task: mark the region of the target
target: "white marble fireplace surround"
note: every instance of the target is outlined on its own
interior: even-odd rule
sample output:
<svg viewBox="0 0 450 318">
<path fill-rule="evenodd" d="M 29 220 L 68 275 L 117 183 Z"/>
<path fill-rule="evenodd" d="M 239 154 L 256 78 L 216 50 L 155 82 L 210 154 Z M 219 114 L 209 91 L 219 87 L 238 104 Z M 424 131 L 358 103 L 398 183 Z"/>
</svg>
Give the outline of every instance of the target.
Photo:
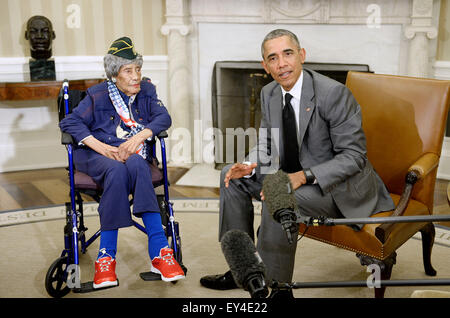
<svg viewBox="0 0 450 318">
<path fill-rule="evenodd" d="M 172 159 L 173 164 L 181 164 L 202 161 L 202 150 L 211 141 L 205 131 L 212 127 L 211 98 L 211 81 L 214 63 L 218 61 L 261 61 L 260 46 L 265 35 L 270 31 L 277 28 L 286 28 L 297 34 L 302 45 L 306 50 L 306 62 L 368 64 L 371 70 L 377 73 L 426 77 L 434 77 L 435 71 L 433 67 L 435 62 L 440 1 L 434 0 L 316 0 L 166 0 L 166 23 L 162 28 L 162 33 L 168 37 L 168 76 L 170 80 L 168 90 L 174 124 L 173 129 L 184 127 L 193 132 L 192 156 L 183 157 L 181 153 Z M 450 177 L 450 173 L 439 173 L 445 177 Z M 443 151 L 443 158 L 448 154 Z"/>
</svg>

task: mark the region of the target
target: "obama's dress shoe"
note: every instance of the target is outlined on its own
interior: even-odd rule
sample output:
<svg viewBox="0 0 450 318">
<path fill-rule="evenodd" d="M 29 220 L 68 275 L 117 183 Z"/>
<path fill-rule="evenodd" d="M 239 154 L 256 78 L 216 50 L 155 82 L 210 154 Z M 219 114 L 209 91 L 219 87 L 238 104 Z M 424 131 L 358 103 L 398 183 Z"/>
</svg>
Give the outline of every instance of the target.
<svg viewBox="0 0 450 318">
<path fill-rule="evenodd" d="M 238 288 L 237 284 L 235 282 L 231 273 L 231 271 L 227 271 L 227 272 L 223 274 L 213 275 L 209 275 L 205 276 L 200 279 L 200 284 L 205 287 L 208 288 L 218 290 L 228 290 Z"/>
</svg>

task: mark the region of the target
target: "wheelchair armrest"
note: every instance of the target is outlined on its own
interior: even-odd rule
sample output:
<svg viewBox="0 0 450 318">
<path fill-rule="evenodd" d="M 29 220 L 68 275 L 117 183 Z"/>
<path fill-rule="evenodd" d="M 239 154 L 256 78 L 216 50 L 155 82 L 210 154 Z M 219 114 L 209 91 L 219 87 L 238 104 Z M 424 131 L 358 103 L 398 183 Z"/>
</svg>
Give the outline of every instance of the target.
<svg viewBox="0 0 450 318">
<path fill-rule="evenodd" d="M 420 157 L 417 161 L 410 166 L 407 173 L 405 177 L 405 186 L 398 203 L 394 211 L 391 216 L 400 216 L 404 214 L 411 198 L 413 188 L 417 181 L 425 177 L 438 166 L 439 160 L 438 155 L 431 153 L 426 153 Z M 380 241 L 384 243 L 395 225 L 396 224 L 380 224 L 375 230 L 375 235 Z"/>
<path fill-rule="evenodd" d="M 168 137 L 168 134 L 166 130 L 165 130 L 161 132 L 156 136 L 160 139 L 163 139 Z"/>
<path fill-rule="evenodd" d="M 61 132 L 61 142 L 63 145 L 74 144 L 74 140 L 72 136 L 70 134 L 63 132 Z"/>
</svg>

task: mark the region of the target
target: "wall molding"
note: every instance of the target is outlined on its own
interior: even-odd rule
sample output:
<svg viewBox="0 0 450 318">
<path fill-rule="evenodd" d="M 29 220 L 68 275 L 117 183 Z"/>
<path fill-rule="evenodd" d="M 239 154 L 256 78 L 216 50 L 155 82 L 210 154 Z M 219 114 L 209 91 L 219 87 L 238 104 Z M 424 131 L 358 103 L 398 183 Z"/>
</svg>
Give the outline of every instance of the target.
<svg viewBox="0 0 450 318">
<path fill-rule="evenodd" d="M 56 80 L 60 81 L 66 78 L 72 80 L 92 78 L 106 78 L 103 65 L 103 56 L 58 56 L 53 58 L 55 62 Z M 0 58 L 0 82 L 25 82 L 30 81 L 29 61 L 29 57 L 16 57 L 6 58 Z M 144 63 L 142 69 L 143 75 L 156 71 L 167 71 L 168 67 L 168 56 L 143 56 Z"/>
<path fill-rule="evenodd" d="M 435 62 L 433 66 L 434 74 L 435 79 L 450 80 L 450 61 L 439 61 L 439 60 Z"/>
<path fill-rule="evenodd" d="M 437 178 L 441 179 L 450 180 L 450 137 L 444 137 L 443 145 L 440 160 L 437 174 Z"/>
</svg>

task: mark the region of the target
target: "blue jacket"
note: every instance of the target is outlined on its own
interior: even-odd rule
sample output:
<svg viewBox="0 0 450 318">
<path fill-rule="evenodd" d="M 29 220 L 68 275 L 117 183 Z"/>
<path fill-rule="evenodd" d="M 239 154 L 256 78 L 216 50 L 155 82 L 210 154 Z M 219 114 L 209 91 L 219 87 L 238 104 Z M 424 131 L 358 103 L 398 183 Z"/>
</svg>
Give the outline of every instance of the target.
<svg viewBox="0 0 450 318">
<path fill-rule="evenodd" d="M 59 125 L 62 131 L 71 134 L 77 144 L 90 134 L 100 141 L 113 146 L 118 146 L 126 140 L 117 138 L 116 133 L 117 126 L 122 123 L 110 99 L 106 81 L 88 88 L 86 97 L 73 109 L 72 113 L 68 115 L 61 121 Z M 154 137 L 171 126 L 171 118 L 167 110 L 157 96 L 155 86 L 147 81 L 141 81 L 141 90 L 136 96 L 135 100 L 131 106 L 131 110 L 134 118 L 137 122 L 152 130 Z"/>
</svg>

